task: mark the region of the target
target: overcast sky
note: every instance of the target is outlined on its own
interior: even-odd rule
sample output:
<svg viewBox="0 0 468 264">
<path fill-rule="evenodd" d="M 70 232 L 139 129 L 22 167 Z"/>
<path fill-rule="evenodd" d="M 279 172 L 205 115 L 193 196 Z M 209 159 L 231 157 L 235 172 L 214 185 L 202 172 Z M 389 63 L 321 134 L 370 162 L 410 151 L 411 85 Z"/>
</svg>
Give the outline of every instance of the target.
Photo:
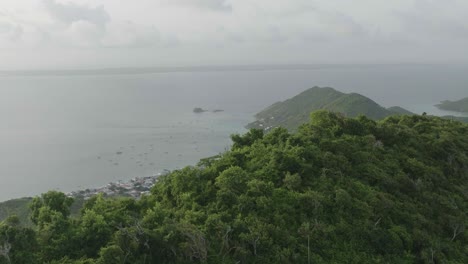
<svg viewBox="0 0 468 264">
<path fill-rule="evenodd" d="M 257 0 L 0 0 L 0 69 L 86 68 L 140 66 L 164 66 L 254 64 L 325 63 L 447 63 L 468 61 L 468 0 Z"/>
</svg>

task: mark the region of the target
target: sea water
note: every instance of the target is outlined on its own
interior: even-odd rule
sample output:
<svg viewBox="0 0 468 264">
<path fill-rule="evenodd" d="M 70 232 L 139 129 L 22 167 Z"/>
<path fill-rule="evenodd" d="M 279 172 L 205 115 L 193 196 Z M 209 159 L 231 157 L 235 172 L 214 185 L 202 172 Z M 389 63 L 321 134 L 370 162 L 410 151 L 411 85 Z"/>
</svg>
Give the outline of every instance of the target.
<svg viewBox="0 0 468 264">
<path fill-rule="evenodd" d="M 47 74 L 34 76 L 7 74 L 0 75 L 0 201 L 25 196 L 33 196 L 52 189 L 66 192 L 102 186 L 111 181 L 126 180 L 138 176 L 148 176 L 198 163 L 199 159 L 221 153 L 229 147 L 231 134 L 245 132 L 244 125 L 253 120 L 253 115 L 274 102 L 287 99 L 312 86 L 331 86 L 343 92 L 356 92 L 367 96 L 386 107 L 399 105 L 417 113 L 448 114 L 432 106 L 440 101 L 448 99 L 453 100 L 468 96 L 468 67 L 461 65 L 440 65 L 436 66 L 418 65 L 324 67 L 316 69 L 272 70 L 253 71 L 249 70 L 177 72 L 109 75 L 57 76 Z M 192 113 L 195 106 L 210 110 L 223 109 L 223 112 Z"/>
</svg>

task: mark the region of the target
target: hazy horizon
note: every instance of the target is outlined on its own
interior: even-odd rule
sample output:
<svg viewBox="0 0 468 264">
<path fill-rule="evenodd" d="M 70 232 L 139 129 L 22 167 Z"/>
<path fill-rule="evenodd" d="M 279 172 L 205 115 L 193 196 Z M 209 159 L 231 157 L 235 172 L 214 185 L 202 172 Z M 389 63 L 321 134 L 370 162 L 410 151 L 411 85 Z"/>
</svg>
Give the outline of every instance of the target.
<svg viewBox="0 0 468 264">
<path fill-rule="evenodd" d="M 117 65 L 106 67 L 72 67 L 68 68 L 64 67 L 50 68 L 14 69 L 0 69 L 0 75 L 6 76 L 10 75 L 14 76 L 29 75 L 47 76 L 60 75 L 74 75 L 115 74 L 138 74 L 159 73 L 182 72 L 201 72 L 224 71 L 257 71 L 280 70 L 309 70 L 314 69 L 337 68 L 384 67 L 406 66 L 423 67 L 458 66 L 468 66 L 468 60 L 467 62 L 449 63 L 284 63 L 262 64 L 206 64 L 163 66 L 165 65 L 141 66 L 127 66 Z"/>
</svg>

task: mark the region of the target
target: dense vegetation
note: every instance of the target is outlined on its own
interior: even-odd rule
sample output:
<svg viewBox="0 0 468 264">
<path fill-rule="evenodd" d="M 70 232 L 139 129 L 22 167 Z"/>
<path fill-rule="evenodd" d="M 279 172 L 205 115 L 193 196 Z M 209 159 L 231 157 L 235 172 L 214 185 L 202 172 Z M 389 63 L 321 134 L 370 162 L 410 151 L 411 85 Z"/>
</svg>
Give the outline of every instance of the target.
<svg viewBox="0 0 468 264">
<path fill-rule="evenodd" d="M 353 119 L 325 111 L 313 112 L 310 121 L 292 134 L 282 127 L 265 134 L 262 130 L 252 130 L 244 135 L 234 135 L 232 149 L 217 157 L 203 160 L 197 167 L 187 167 L 163 177 L 154 187 L 151 195 L 135 200 L 127 198 L 109 199 L 97 196 L 85 202 L 79 217 L 70 217 L 71 199 L 59 192 L 50 192 L 34 199 L 31 204 L 31 220 L 34 224 L 34 228 L 22 227 L 14 216 L 0 224 L 0 263 L 185 263 L 189 262 L 220 263 L 468 263 L 468 216 L 468 125 L 459 122 L 426 116 L 392 116 L 378 122 L 362 116 Z"/>
<path fill-rule="evenodd" d="M 16 215 L 22 223 L 24 225 L 30 226 L 32 223 L 29 218 L 30 211 L 28 208 L 29 203 L 33 200 L 33 199 L 28 197 L 26 198 L 15 199 L 3 202 L 0 203 L 0 221 L 2 221 L 6 219 L 11 215 Z"/>
<path fill-rule="evenodd" d="M 307 122 L 309 118 L 309 114 L 314 111 L 322 109 L 341 113 L 348 117 L 355 117 L 359 115 L 364 115 L 375 120 L 382 119 L 390 115 L 403 114 L 414 114 L 400 107 L 391 107 L 387 109 L 381 106 L 372 100 L 362 95 L 355 93 L 346 94 L 329 87 L 313 87 L 283 102 L 278 102 L 255 115 L 257 121 L 248 125 L 248 128 L 255 128 L 259 129 L 272 128 L 280 126 L 284 127 L 292 131 L 296 130 L 300 125 Z"/>
<path fill-rule="evenodd" d="M 453 116 L 449 115 L 447 116 L 441 116 L 441 118 L 452 120 L 459 121 L 464 123 L 468 123 L 468 116 Z"/>
<path fill-rule="evenodd" d="M 468 112 L 468 97 L 465 98 L 457 101 L 444 101 L 437 105 L 436 106 L 441 109 L 450 111 L 463 112 Z"/>
<path fill-rule="evenodd" d="M 4 221 L 10 216 L 14 215 L 18 219 L 22 226 L 34 226 L 30 218 L 30 214 L 31 212 L 29 206 L 33 198 L 26 197 L 24 198 L 14 199 L 6 201 L 0 203 L 0 221 Z M 74 199 L 74 201 L 70 208 L 71 216 L 79 216 L 82 207 L 84 203 L 84 199 L 80 197 Z"/>
</svg>

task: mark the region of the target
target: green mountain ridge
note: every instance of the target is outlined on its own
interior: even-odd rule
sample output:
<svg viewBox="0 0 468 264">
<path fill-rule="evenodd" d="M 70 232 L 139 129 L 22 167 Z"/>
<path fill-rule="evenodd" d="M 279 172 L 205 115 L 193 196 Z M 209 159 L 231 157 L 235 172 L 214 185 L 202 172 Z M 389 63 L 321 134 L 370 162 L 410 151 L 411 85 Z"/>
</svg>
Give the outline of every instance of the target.
<svg viewBox="0 0 468 264">
<path fill-rule="evenodd" d="M 314 111 L 319 110 L 327 110 L 333 112 L 339 113 L 347 117 L 355 117 L 363 115 L 374 120 L 380 120 L 393 115 L 415 115 L 415 114 L 399 106 L 395 106 L 387 108 L 383 107 L 369 98 L 357 93 L 352 93 L 346 94 L 329 87 L 319 87 L 315 86 L 293 97 L 282 102 L 276 102 L 255 115 L 256 121 L 248 124 L 245 128 L 252 128 L 261 129 L 268 131 L 276 127 L 284 127 L 291 131 L 296 131 L 300 125 L 308 122 L 309 114 Z M 468 123 L 468 117 L 464 117 L 447 115 L 448 116 L 441 116 L 441 118 Z"/>
<path fill-rule="evenodd" d="M 450 100 L 443 101 L 439 104 L 435 105 L 440 109 L 449 111 L 462 112 L 468 113 L 468 97 L 455 101 L 448 101 Z"/>
<path fill-rule="evenodd" d="M 403 114 L 414 114 L 409 111 L 400 107 L 384 108 L 369 98 L 357 93 L 352 93 L 348 94 L 340 92 L 330 87 L 321 88 L 316 86 L 305 91 L 293 97 L 282 102 L 278 102 L 268 107 L 255 115 L 257 121 L 248 124 L 246 128 L 257 128 L 270 129 L 274 127 L 281 126 L 285 127 L 291 130 L 295 130 L 302 124 L 307 122 L 311 112 L 322 109 L 340 113 L 348 117 L 355 117 L 359 115 L 364 115 L 375 120 L 382 119 L 388 116 Z"/>
</svg>

